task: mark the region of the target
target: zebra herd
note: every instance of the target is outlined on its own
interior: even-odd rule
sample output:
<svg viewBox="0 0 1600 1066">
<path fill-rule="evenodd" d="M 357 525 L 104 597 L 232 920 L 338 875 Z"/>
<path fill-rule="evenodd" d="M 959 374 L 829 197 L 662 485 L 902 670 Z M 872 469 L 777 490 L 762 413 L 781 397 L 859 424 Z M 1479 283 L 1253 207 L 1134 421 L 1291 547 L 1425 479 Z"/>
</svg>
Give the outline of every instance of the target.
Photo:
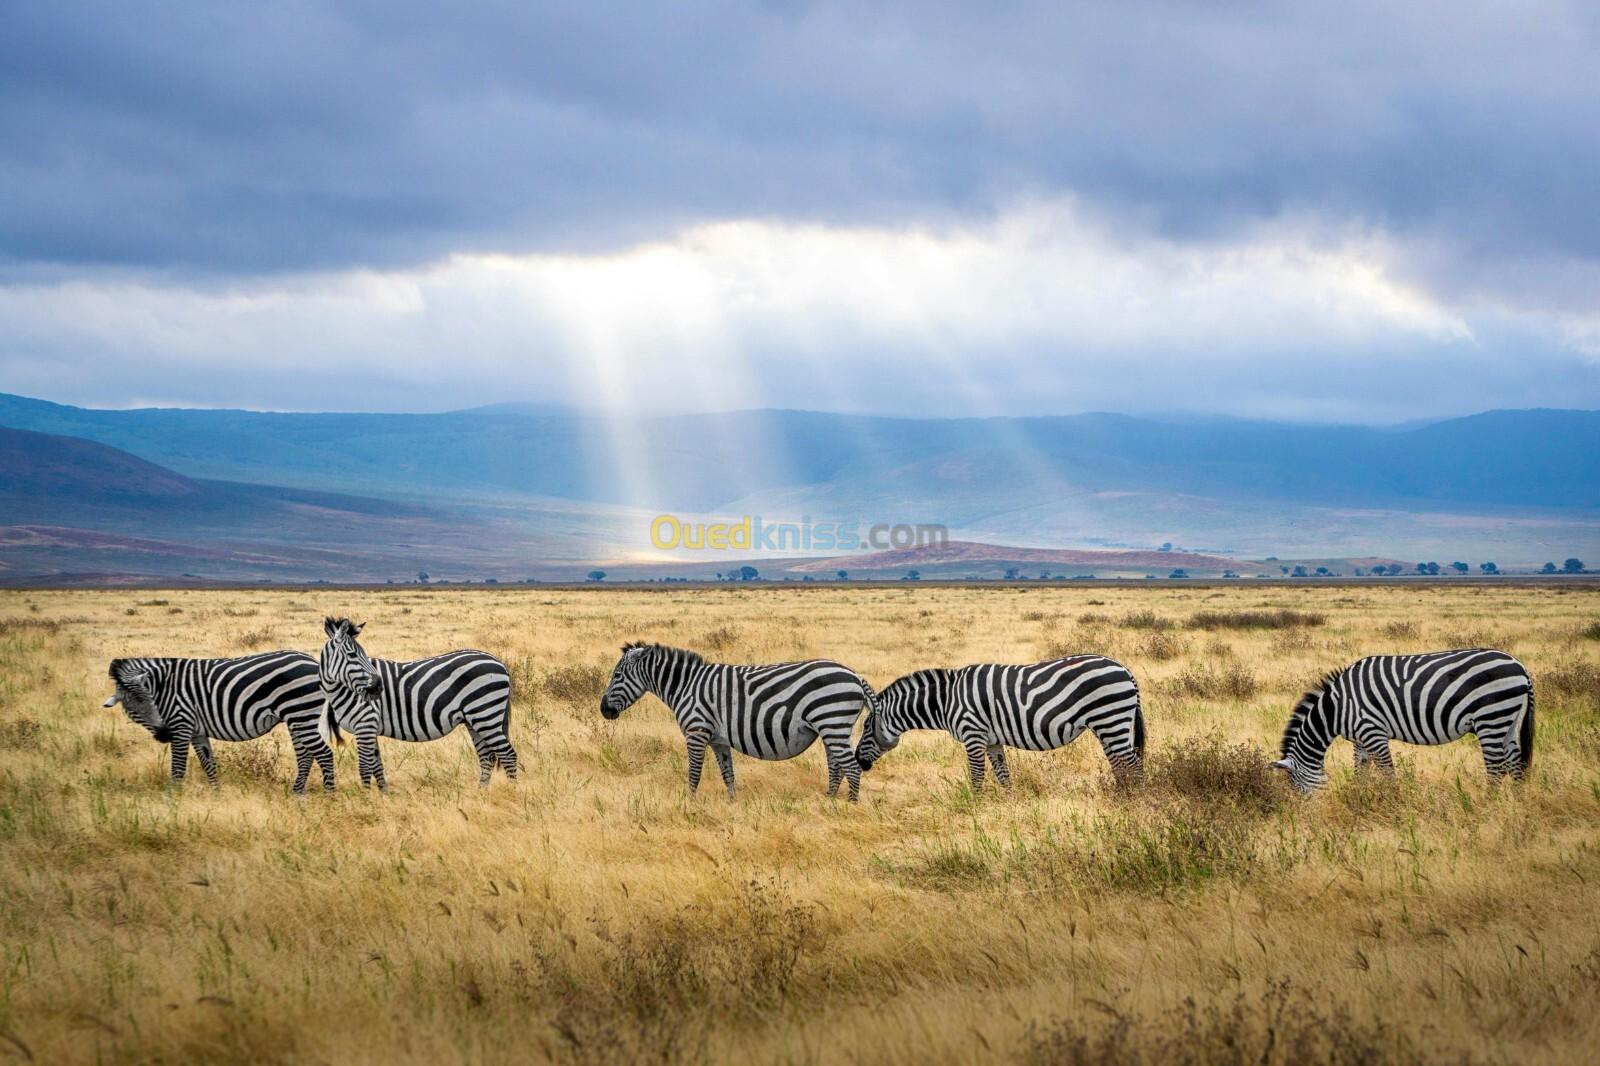
<svg viewBox="0 0 1600 1066">
<path fill-rule="evenodd" d="M 1076 655 L 1028 665 L 987 664 L 915 671 L 876 693 L 859 673 L 831 659 L 755 666 L 710 663 L 693 651 L 656 644 L 626 644 L 599 701 L 602 716 L 613 721 L 648 692 L 669 706 L 686 742 L 689 792 L 697 791 L 708 746 L 715 756 L 729 798 L 735 794 L 733 751 L 765 760 L 793 759 L 821 739 L 827 762 L 829 797 L 846 781 L 850 801 L 858 800 L 861 777 L 912 730 L 946 731 L 965 749 L 972 790 L 981 790 L 987 763 L 1002 786 L 1010 786 L 1005 747 L 1042 751 L 1063 747 L 1087 730 L 1096 737 L 1119 783 L 1142 778 L 1146 732 L 1138 685 L 1128 668 L 1102 655 Z M 514 780 L 518 758 L 508 736 L 512 683 L 506 666 L 488 653 L 463 649 L 409 663 L 370 658 L 357 639 L 363 626 L 328 617 L 320 660 L 302 652 L 278 651 L 231 659 L 119 658 L 109 664 L 115 691 L 105 707 L 121 704 L 129 717 L 171 748 L 171 778 L 183 779 L 191 746 L 212 783 L 218 778 L 211 740 L 252 740 L 285 723 L 297 758 L 294 792 L 303 795 L 313 762 L 321 767 L 324 790 L 335 787 L 331 742 L 355 737 L 361 781 L 388 790 L 377 739 L 436 740 L 465 725 L 478 757 L 482 785 L 497 765 Z M 1489 775 L 1522 778 L 1533 759 L 1534 693 L 1526 667 L 1501 650 L 1469 649 L 1362 659 L 1330 673 L 1292 710 L 1274 765 L 1301 794 L 1325 782 L 1325 754 L 1336 737 L 1352 741 L 1358 770 L 1371 766 L 1392 775 L 1391 741 L 1435 745 L 1476 734 Z M 866 717 L 854 749 L 850 741 L 863 711 Z"/>
</svg>

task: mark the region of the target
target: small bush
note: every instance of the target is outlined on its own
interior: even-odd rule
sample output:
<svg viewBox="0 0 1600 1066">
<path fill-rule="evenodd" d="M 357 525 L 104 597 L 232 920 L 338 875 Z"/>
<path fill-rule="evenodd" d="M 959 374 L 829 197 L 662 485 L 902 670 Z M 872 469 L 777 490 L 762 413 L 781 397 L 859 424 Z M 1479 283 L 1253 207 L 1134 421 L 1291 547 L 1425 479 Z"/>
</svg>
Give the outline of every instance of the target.
<svg viewBox="0 0 1600 1066">
<path fill-rule="evenodd" d="M 263 628 L 244 632 L 238 636 L 237 641 L 242 647 L 252 650 L 271 643 L 274 639 L 271 630 Z"/>
<path fill-rule="evenodd" d="M 1182 655 L 1188 649 L 1188 641 L 1182 637 L 1162 629 L 1149 632 L 1139 643 L 1138 650 L 1144 657 L 1157 661 L 1166 661 Z"/>
<path fill-rule="evenodd" d="M 1541 671 L 1538 678 L 1540 684 L 1567 698 L 1587 698 L 1600 701 L 1600 662 L 1582 657 L 1571 657 Z"/>
<path fill-rule="evenodd" d="M 1258 690 L 1258 683 L 1253 673 L 1241 663 L 1231 662 L 1219 669 L 1209 665 L 1191 666 L 1169 682 L 1171 691 L 1180 696 L 1202 699 L 1225 699 L 1246 700 L 1252 698 Z"/>
<path fill-rule="evenodd" d="M 1273 982 L 1255 999 L 1239 991 L 1230 1005 L 1199 1006 L 1193 998 L 1155 1017 L 1134 1016 L 1102 1004 L 1099 1015 L 1081 1011 L 1060 1018 L 1045 1026 L 1029 1025 L 1020 1059 L 1031 1066 L 1139 1066 L 1166 1063 L 1262 1064 L 1266 1066 L 1312 1062 L 1349 1066 L 1417 1061 L 1419 1057 L 1403 1033 L 1381 1022 L 1360 1020 L 1341 1002 L 1328 1007 L 1327 995 L 1310 996 L 1285 980 Z"/>
<path fill-rule="evenodd" d="M 1326 623 L 1326 616 L 1317 612 L 1303 612 L 1286 609 L 1271 610 L 1201 611 L 1192 616 L 1188 624 L 1192 628 L 1207 630 L 1228 629 L 1234 630 L 1285 629 L 1300 627 L 1320 626 Z"/>
<path fill-rule="evenodd" d="M 1585 627 L 1580 628 L 1579 633 L 1580 638 L 1597 641 L 1600 641 L 1600 619 L 1590 623 Z"/>
<path fill-rule="evenodd" d="M 1225 801 L 1263 812 L 1279 809 L 1287 799 L 1287 792 L 1271 768 L 1268 754 L 1254 745 L 1243 743 L 1230 744 L 1216 733 L 1193 737 L 1155 749 L 1147 761 L 1147 786 L 1192 803 Z"/>
<path fill-rule="evenodd" d="M 278 741 L 259 740 L 223 745 L 214 745 L 217 755 L 220 776 L 224 779 L 246 779 L 256 781 L 274 781 L 278 775 L 278 765 L 281 752 Z"/>
<path fill-rule="evenodd" d="M 1137 630 L 1160 631 L 1171 630 L 1177 628 L 1177 624 L 1174 620 L 1157 615 L 1154 611 L 1146 609 L 1141 611 L 1132 612 L 1124 617 L 1122 623 L 1123 627 Z"/>
<path fill-rule="evenodd" d="M 609 670 L 603 667 L 581 664 L 569 664 L 551 669 L 540 682 L 540 689 L 549 698 L 557 701 L 573 703 L 598 701 L 610 676 Z"/>
<path fill-rule="evenodd" d="M 41 728 L 40 724 L 31 718 L 20 717 L 13 719 L 0 721 L 0 747 L 21 750 L 35 747 Z"/>
<path fill-rule="evenodd" d="M 1380 632 L 1386 637 L 1393 640 L 1409 640 L 1417 638 L 1419 631 L 1413 622 L 1406 620 L 1400 620 L 1387 623 L 1380 627 Z"/>
<path fill-rule="evenodd" d="M 699 643 L 703 646 L 718 652 L 723 652 L 733 647 L 738 643 L 741 633 L 734 627 L 722 626 L 706 632 L 700 639 Z"/>
</svg>

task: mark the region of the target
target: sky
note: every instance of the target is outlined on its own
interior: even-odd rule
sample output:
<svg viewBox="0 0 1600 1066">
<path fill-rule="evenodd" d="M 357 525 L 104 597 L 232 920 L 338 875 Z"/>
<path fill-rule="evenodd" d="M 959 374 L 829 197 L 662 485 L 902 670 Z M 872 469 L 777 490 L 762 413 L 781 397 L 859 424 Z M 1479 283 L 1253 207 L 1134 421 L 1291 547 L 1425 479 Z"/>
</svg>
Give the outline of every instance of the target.
<svg viewBox="0 0 1600 1066">
<path fill-rule="evenodd" d="M 1182 412 L 1321 421 L 1402 422 L 1504 407 L 1600 407 L 1600 7 L 1576 2 L 1271 4 L 1249 3 L 436 4 L 399 1 L 129 4 L 14 1 L 0 6 L 0 390 L 90 406 L 222 406 L 290 410 L 439 410 L 508 401 L 671 412 L 763 407 L 938 415 Z"/>
</svg>

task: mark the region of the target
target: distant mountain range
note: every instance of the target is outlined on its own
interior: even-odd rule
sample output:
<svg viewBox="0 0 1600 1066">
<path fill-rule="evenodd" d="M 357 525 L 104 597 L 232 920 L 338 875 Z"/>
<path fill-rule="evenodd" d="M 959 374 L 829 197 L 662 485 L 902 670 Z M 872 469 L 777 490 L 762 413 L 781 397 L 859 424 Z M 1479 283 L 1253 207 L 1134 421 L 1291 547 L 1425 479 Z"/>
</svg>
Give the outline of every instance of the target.
<svg viewBox="0 0 1600 1066">
<path fill-rule="evenodd" d="M 158 556 L 180 567 L 187 545 L 211 555 L 194 572 L 218 576 L 353 579 L 414 576 L 419 568 L 511 580 L 603 559 L 633 572 L 711 573 L 732 557 L 710 553 L 673 558 L 645 553 L 649 518 L 656 513 L 794 520 L 944 524 L 957 539 L 1049 549 L 1152 551 L 1165 542 L 1224 558 L 1376 556 L 1532 564 L 1600 549 L 1600 411 L 1501 411 L 1404 428 L 1315 426 L 1223 419 L 1166 419 L 1097 414 L 1043 418 L 905 419 L 781 410 L 625 418 L 516 405 L 430 415 L 296 414 L 181 409 L 89 410 L 0 393 L 0 528 L 0 575 L 88 569 L 106 573 L 135 572 Z M 104 536 L 171 545 L 170 557 L 149 546 L 111 549 Z M 216 552 L 250 559 L 219 574 Z"/>
</svg>

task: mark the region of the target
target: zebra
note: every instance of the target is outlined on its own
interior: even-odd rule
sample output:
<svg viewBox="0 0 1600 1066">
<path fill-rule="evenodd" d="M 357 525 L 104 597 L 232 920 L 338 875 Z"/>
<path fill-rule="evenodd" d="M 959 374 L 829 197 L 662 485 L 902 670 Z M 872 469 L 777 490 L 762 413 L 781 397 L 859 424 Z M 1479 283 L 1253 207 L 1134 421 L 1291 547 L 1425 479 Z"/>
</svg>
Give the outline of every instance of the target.
<svg viewBox="0 0 1600 1066">
<path fill-rule="evenodd" d="M 860 772 L 849 742 L 859 713 L 874 702 L 873 690 L 856 672 L 834 661 L 821 659 L 771 665 L 732 665 L 708 663 L 696 652 L 657 644 L 629 643 L 624 648 L 600 701 L 602 717 L 613 721 L 649 691 L 670 707 L 687 744 L 689 795 L 698 790 L 706 746 L 714 752 L 730 801 L 735 793 L 732 750 L 766 760 L 785 760 L 803 753 L 820 737 L 826 753 L 828 769 L 827 796 L 837 796 L 841 777 L 848 781 L 850 802 L 858 800 Z"/>
<path fill-rule="evenodd" d="M 923 669 L 896 680 L 880 692 L 875 710 L 868 716 L 855 755 L 863 771 L 869 770 L 884 753 L 894 748 L 908 729 L 947 730 L 966 750 L 971 789 L 982 791 L 986 755 L 1001 786 L 1010 787 L 1010 776 L 1003 750 L 1008 746 L 1040 751 L 1063 747 L 1087 729 L 1095 734 L 1119 783 L 1141 779 L 1146 733 L 1138 687 L 1130 671 L 1118 662 L 1099 655 L 1078 655 L 1027 665 L 977 664 L 955 669 Z"/>
<path fill-rule="evenodd" d="M 1287 722 L 1275 768 L 1286 772 L 1293 788 L 1306 795 L 1327 781 L 1323 765 L 1326 752 L 1335 737 L 1346 737 L 1354 743 L 1357 772 L 1372 766 L 1388 776 L 1394 773 L 1389 741 L 1433 745 L 1447 743 L 1471 732 L 1477 735 L 1488 774 L 1521 779 L 1533 762 L 1535 711 L 1533 686 L 1526 668 L 1508 653 L 1491 649 L 1464 649 L 1409 655 L 1370 656 L 1331 672 L 1301 698 Z"/>
<path fill-rule="evenodd" d="M 480 772 L 479 785 L 486 785 L 497 762 L 511 780 L 517 777 L 517 755 L 508 737 L 511 689 L 510 673 L 500 659 L 479 650 L 458 650 L 411 662 L 371 659 L 356 639 L 364 627 L 344 618 L 325 618 L 326 641 L 320 657 L 320 678 L 329 735 L 342 745 L 341 728 L 355 735 L 362 787 L 374 782 L 382 792 L 389 790 L 376 742 L 379 736 L 416 742 L 440 739 L 465 723 L 478 757 Z"/>
<path fill-rule="evenodd" d="M 181 781 L 186 776 L 189 750 L 192 746 L 210 783 L 215 784 L 219 778 L 210 740 L 242 741 L 266 735 L 281 721 L 287 725 L 297 762 L 293 793 L 303 796 L 313 761 L 321 765 L 324 791 L 335 789 L 332 750 L 320 731 L 321 703 L 316 660 L 302 652 L 282 650 L 236 658 L 212 659 L 139 657 L 113 659 L 108 670 L 116 691 L 102 706 L 109 708 L 121 703 L 129 719 L 148 730 L 158 742 L 171 745 L 171 781 Z"/>
</svg>

